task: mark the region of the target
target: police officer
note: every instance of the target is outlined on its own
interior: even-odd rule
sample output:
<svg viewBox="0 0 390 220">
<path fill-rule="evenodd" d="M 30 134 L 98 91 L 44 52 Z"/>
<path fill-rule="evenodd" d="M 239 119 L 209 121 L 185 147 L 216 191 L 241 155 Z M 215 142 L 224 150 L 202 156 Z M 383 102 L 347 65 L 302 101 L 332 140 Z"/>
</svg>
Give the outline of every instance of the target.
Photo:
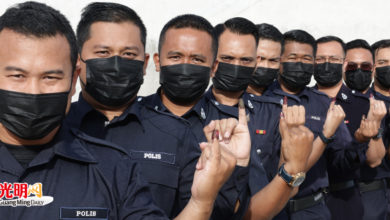
<svg viewBox="0 0 390 220">
<path fill-rule="evenodd" d="M 374 92 L 376 98 L 385 102 L 387 109 L 390 109 L 390 95 L 389 90 L 390 92 L 389 76 L 390 56 L 389 51 L 390 53 L 390 40 L 386 39 L 387 40 L 381 40 L 373 44 L 372 48 L 375 54 L 375 62 L 374 81 L 372 90 L 370 90 Z M 387 177 L 387 197 L 390 203 L 390 179 Z M 389 140 L 390 134 L 384 134 L 383 137 L 389 137 L 383 141 L 385 146 L 389 146 Z M 388 114 L 385 123 L 388 126 L 390 126 L 390 121 Z M 390 217 L 390 205 L 389 203 L 387 213 L 389 219 Z M 389 159 L 389 156 L 384 158 Z M 386 151 L 389 152 L 389 150 Z"/>
<path fill-rule="evenodd" d="M 191 124 L 192 129 L 200 141 L 205 138 L 199 129 L 209 120 L 231 116 L 236 116 L 237 107 L 233 106 L 218 104 L 221 108 L 216 108 L 215 101 L 211 102 L 206 96 L 201 97 L 208 84 L 208 78 L 211 71 L 216 69 L 215 57 L 217 54 L 216 45 L 213 41 L 213 35 L 212 26 L 202 18 L 194 15 L 183 15 L 175 18 L 168 22 L 164 27 L 160 35 L 159 54 L 154 55 L 156 70 L 160 72 L 160 82 L 162 85 L 158 92 L 146 98 L 148 104 L 152 107 L 164 112 L 180 116 Z M 251 210 L 247 217 L 256 219 L 262 217 L 268 218 L 276 214 L 291 195 L 292 188 L 287 187 L 282 178 L 278 176 L 272 182 L 267 190 L 262 191 L 257 194 L 252 201 L 251 206 Z M 256 47 L 255 42 L 257 38 L 253 37 L 252 33 L 247 32 L 242 34 L 244 39 L 249 41 L 249 52 L 251 57 L 256 61 L 256 56 L 255 51 Z M 242 32 L 244 28 L 243 23 L 253 25 L 251 29 L 256 33 L 256 29 L 252 23 L 246 20 L 236 18 L 226 23 L 230 29 L 234 25 Z M 296 156 L 286 155 L 286 158 L 293 158 L 291 164 L 298 161 L 303 162 L 307 151 L 303 150 Z M 258 182 L 256 187 L 261 188 L 268 182 L 264 173 L 264 170 L 260 170 Z M 236 42 L 241 43 L 241 35 L 235 32 Z M 218 44 L 224 43 L 224 47 L 232 42 L 222 41 Z M 241 102 L 241 105 L 247 105 L 251 102 Z M 188 87 L 191 82 L 195 87 Z M 276 121 L 279 121 L 279 112 Z M 269 135 L 273 134 L 270 128 Z M 240 93 L 244 92 L 245 88 L 243 88 Z M 248 53 L 248 47 L 244 49 Z M 227 142 L 230 138 L 224 138 Z M 239 95 L 235 100 L 238 102 Z M 239 44 L 237 48 L 242 47 Z M 263 186 L 261 181 L 265 182 Z M 260 209 L 255 207 L 263 207 Z"/>
<path fill-rule="evenodd" d="M 345 86 L 342 81 L 343 65 L 345 57 L 345 44 L 340 38 L 333 36 L 328 36 L 317 39 L 316 61 L 314 76 L 317 83 L 315 87 L 326 94 L 331 98 L 336 98 L 336 103 L 341 105 L 346 113 L 346 117 L 344 121 L 350 131 L 352 136 L 357 128 L 353 128 L 352 125 L 360 126 L 361 119 L 361 115 L 356 116 L 356 106 L 362 106 L 367 105 L 366 100 L 362 99 Z M 368 146 L 360 143 L 360 147 L 356 148 L 357 141 L 355 138 L 355 144 L 350 146 L 350 156 L 356 159 L 356 164 L 348 169 L 343 170 L 333 166 L 332 163 L 328 163 L 328 170 L 330 185 L 328 189 L 329 193 L 327 197 L 327 205 L 332 215 L 332 219 L 344 219 L 349 218 L 358 219 L 362 219 L 364 211 L 359 189 L 356 183 L 360 176 L 360 164 L 364 162 L 367 158 L 365 154 Z M 368 158 L 368 162 L 374 159 Z"/>
<path fill-rule="evenodd" d="M 163 209 L 168 216 L 175 217 L 182 211 L 191 197 L 191 188 L 196 162 L 200 152 L 198 143 L 187 126 L 172 115 L 162 114 L 154 109 L 142 105 L 143 98 L 136 99 L 136 95 L 143 81 L 143 76 L 147 63 L 149 55 L 145 53 L 146 30 L 142 22 L 136 13 L 128 7 L 113 3 L 92 3 L 85 8 L 77 28 L 78 45 L 80 50 L 78 62 L 82 91 L 78 102 L 73 104 L 67 120 L 72 127 L 91 137 L 103 139 L 100 141 L 112 143 L 125 149 L 133 159 L 139 161 L 141 171 L 150 185 L 153 198 L 158 206 Z"/>
<path fill-rule="evenodd" d="M 367 158 L 365 163 L 361 166 L 360 173 L 361 171 L 359 185 L 362 197 L 362 201 L 364 206 L 364 214 L 363 219 L 385 219 L 386 213 L 386 208 L 385 183 L 384 179 L 390 174 L 382 162 L 382 160 L 386 153 L 386 148 L 382 139 L 383 131 L 387 133 L 387 129 L 384 125 L 384 120 L 382 120 L 386 114 L 386 109 L 385 104 L 381 101 L 376 100 L 375 94 L 371 91 L 370 86 L 372 81 L 374 56 L 372 49 L 366 41 L 359 39 L 346 43 L 346 59 L 344 63 L 344 77 L 346 84 L 352 91 L 355 95 L 360 97 L 366 103 L 356 103 L 353 107 L 356 118 L 364 117 L 373 122 L 371 135 L 354 135 L 359 140 L 369 142 L 369 147 L 366 153 Z M 353 121 L 352 128 L 356 129 L 358 122 Z M 358 133 L 362 129 L 358 128 Z M 356 109 L 359 105 L 359 110 Z"/>
<path fill-rule="evenodd" d="M 306 121 L 305 125 L 314 133 L 316 137 L 313 143 L 313 151 L 309 158 L 308 165 L 309 169 L 306 180 L 300 188 L 300 191 L 294 199 L 290 201 L 288 209 L 291 219 L 312 219 L 317 218 L 330 219 L 330 213 L 324 203 L 324 198 L 323 189 L 328 186 L 327 171 L 327 157 L 333 158 L 332 163 L 341 167 L 349 165 L 354 162 L 343 156 L 345 148 L 352 139 L 348 132 L 347 128 L 343 124 L 339 127 L 345 115 L 341 107 L 330 101 L 328 97 L 324 94 L 305 86 L 309 83 L 314 70 L 314 57 L 316 46 L 314 38 L 306 32 L 301 30 L 292 30 L 284 34 L 284 49 L 282 53 L 280 73 L 278 77 L 278 81 L 271 85 L 264 94 L 265 95 L 279 98 L 282 102 L 284 98 L 290 104 L 303 104 L 306 110 Z"/>
<path fill-rule="evenodd" d="M 0 94 L 2 101 L 0 112 L 1 121 L 0 126 L 0 192 L 0 214 L 2 219 L 78 219 L 82 218 L 107 219 L 167 219 L 162 211 L 153 204 L 153 200 L 148 187 L 141 176 L 137 165 L 119 148 L 72 132 L 62 121 L 70 106 L 71 97 L 74 92 L 77 76 L 74 72 L 77 58 L 76 38 L 70 25 L 64 16 L 57 11 L 43 4 L 34 2 L 25 2 L 10 8 L 0 17 L 0 39 L 3 44 L 0 50 L 0 67 L 2 71 L 0 75 Z M 216 193 L 231 172 L 235 162 L 234 157 L 229 157 L 215 140 L 202 144 L 203 153 L 197 167 L 193 184 L 192 201 L 177 219 L 208 219 Z"/>
<path fill-rule="evenodd" d="M 282 51 L 283 39 L 283 35 L 277 28 L 270 24 L 264 23 L 255 26 L 258 28 L 259 36 L 259 40 L 257 50 L 257 54 L 259 57 L 256 70 L 253 75 L 247 89 L 247 92 L 254 95 L 261 96 L 266 89 L 277 77 L 280 65 L 280 56 Z"/>
</svg>

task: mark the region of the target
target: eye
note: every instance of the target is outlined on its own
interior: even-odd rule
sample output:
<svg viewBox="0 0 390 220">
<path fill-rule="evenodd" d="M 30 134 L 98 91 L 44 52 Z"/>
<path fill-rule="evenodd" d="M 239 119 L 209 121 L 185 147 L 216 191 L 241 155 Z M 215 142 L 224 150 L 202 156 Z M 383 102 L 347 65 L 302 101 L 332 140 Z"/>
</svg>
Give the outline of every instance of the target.
<svg viewBox="0 0 390 220">
<path fill-rule="evenodd" d="M 222 56 L 221 59 L 225 61 L 232 61 L 233 59 L 233 57 L 227 56 Z"/>
<path fill-rule="evenodd" d="M 174 56 L 169 56 L 169 59 L 175 61 L 176 61 L 180 59 L 180 56 L 178 55 L 172 55 Z"/>
<path fill-rule="evenodd" d="M 243 58 L 241 59 L 242 63 L 247 64 L 251 62 L 252 60 L 247 58 Z"/>
<path fill-rule="evenodd" d="M 109 55 L 109 51 L 107 50 L 99 50 L 101 51 L 97 51 L 94 53 L 101 57 L 105 57 Z"/>
<path fill-rule="evenodd" d="M 194 57 L 193 60 L 195 63 L 204 63 L 205 61 L 203 59 Z"/>
<path fill-rule="evenodd" d="M 56 80 L 60 79 L 60 77 L 52 76 L 45 76 L 42 78 L 49 80 Z"/>
<path fill-rule="evenodd" d="M 135 57 L 138 55 L 136 53 L 130 52 L 127 52 L 123 53 L 123 56 L 128 57 Z"/>
<path fill-rule="evenodd" d="M 8 76 L 16 79 L 21 79 L 26 77 L 22 74 L 13 74 Z"/>
</svg>

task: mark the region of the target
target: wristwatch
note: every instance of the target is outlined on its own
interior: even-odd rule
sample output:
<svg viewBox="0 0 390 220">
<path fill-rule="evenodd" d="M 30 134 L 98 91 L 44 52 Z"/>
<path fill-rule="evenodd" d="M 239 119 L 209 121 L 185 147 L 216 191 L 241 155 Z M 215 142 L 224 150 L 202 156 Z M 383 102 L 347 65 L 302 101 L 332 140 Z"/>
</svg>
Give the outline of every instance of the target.
<svg viewBox="0 0 390 220">
<path fill-rule="evenodd" d="M 297 187 L 301 185 L 305 179 L 306 175 L 304 172 L 300 172 L 296 174 L 292 175 L 289 174 L 284 168 L 284 164 L 285 166 L 284 162 L 280 167 L 278 173 L 278 174 L 289 186 L 293 187 Z"/>
<path fill-rule="evenodd" d="M 382 138 L 383 134 L 383 128 L 379 128 L 378 130 L 378 134 L 376 136 L 372 137 L 372 139 L 377 140 L 381 138 Z"/>
<path fill-rule="evenodd" d="M 334 141 L 334 134 L 333 136 L 329 138 L 325 137 L 325 136 L 322 131 L 319 135 L 320 139 L 326 144 L 328 144 Z"/>
</svg>

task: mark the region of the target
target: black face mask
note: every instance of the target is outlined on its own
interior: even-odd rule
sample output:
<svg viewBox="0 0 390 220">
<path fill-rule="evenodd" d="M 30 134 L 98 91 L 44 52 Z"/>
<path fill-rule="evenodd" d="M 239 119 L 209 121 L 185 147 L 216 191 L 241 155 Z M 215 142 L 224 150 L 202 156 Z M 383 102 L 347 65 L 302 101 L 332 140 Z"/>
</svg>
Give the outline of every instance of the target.
<svg viewBox="0 0 390 220">
<path fill-rule="evenodd" d="M 284 84 L 289 90 L 293 91 L 297 91 L 303 89 L 309 84 L 314 71 L 314 65 L 312 64 L 308 64 L 300 62 L 284 62 L 283 64 L 282 62 L 283 68 L 283 73 L 279 75 Z"/>
<path fill-rule="evenodd" d="M 322 86 L 327 87 L 331 87 L 335 85 L 341 81 L 342 77 L 342 64 L 340 64 L 325 62 L 327 63 L 316 64 L 315 66 L 314 77 L 317 83 Z"/>
<path fill-rule="evenodd" d="M 372 81 L 371 75 L 372 77 L 372 72 L 370 71 L 364 71 L 359 68 L 355 71 L 346 71 L 346 83 L 349 88 L 353 90 L 357 90 L 357 91 L 361 92 L 367 89 L 370 85 Z"/>
<path fill-rule="evenodd" d="M 46 136 L 55 128 L 60 125 L 65 115 L 68 99 L 69 92 L 44 94 L 28 94 L 4 90 L 0 90 L 0 98 L 1 102 L 0 109 L 0 118 L 2 125 L 6 127 L 7 129 L 20 138 L 28 140 L 33 140 L 40 139 Z"/>
<path fill-rule="evenodd" d="M 279 69 L 267 68 L 261 67 L 257 67 L 257 68 L 253 75 L 252 76 L 250 83 L 251 84 L 257 87 L 264 88 L 268 87 L 276 78 L 278 73 Z"/>
<path fill-rule="evenodd" d="M 161 66 L 160 77 L 160 84 L 162 85 L 162 89 L 169 100 L 175 103 L 180 104 L 186 104 L 191 103 L 195 101 L 203 95 L 209 83 L 211 68 L 203 66 L 190 64 L 177 64 L 175 65 Z"/>
<path fill-rule="evenodd" d="M 142 61 L 125 59 L 119 56 L 113 56 L 108 58 L 103 58 L 89 59 L 85 61 L 86 65 L 86 82 L 85 89 L 88 94 L 101 104 L 114 107 L 122 106 L 129 102 L 138 92 L 143 82 L 143 68 L 144 62 Z"/>
<path fill-rule="evenodd" d="M 385 66 L 381 67 L 377 67 L 376 70 L 376 78 L 381 85 L 388 89 L 390 88 L 390 66 Z"/>
<path fill-rule="evenodd" d="M 214 87 L 219 90 L 233 92 L 244 91 L 248 86 L 255 68 L 253 67 L 249 67 L 219 62 L 218 68 L 212 80 Z"/>
</svg>

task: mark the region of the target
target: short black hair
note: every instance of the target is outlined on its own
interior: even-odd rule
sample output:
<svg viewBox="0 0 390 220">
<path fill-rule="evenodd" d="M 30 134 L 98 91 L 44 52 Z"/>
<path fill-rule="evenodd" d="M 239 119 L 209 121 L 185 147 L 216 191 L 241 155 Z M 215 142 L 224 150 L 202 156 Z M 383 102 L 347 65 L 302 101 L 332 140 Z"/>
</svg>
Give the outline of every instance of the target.
<svg viewBox="0 0 390 220">
<path fill-rule="evenodd" d="M 372 48 L 366 40 L 360 39 L 356 39 L 351 41 L 346 44 L 346 53 L 349 50 L 360 48 L 368 50 L 372 55 L 373 61 L 375 60 L 374 53 Z"/>
<path fill-rule="evenodd" d="M 283 52 L 284 48 L 284 41 L 283 34 L 274 26 L 270 24 L 266 23 L 260 23 L 262 24 L 257 24 L 256 27 L 257 27 L 259 36 L 259 40 L 270 40 L 281 44 L 281 53 Z"/>
<path fill-rule="evenodd" d="M 379 41 L 378 41 L 371 45 L 373 52 L 374 50 L 375 55 L 376 55 L 379 49 L 386 48 L 390 48 L 390 39 L 384 39 Z"/>
<path fill-rule="evenodd" d="M 346 46 L 343 40 L 340 38 L 336 36 L 330 35 L 326 36 L 320 38 L 316 40 L 316 44 L 318 45 L 318 44 L 323 43 L 334 42 L 332 41 L 338 42 L 341 46 L 345 55 L 346 51 Z"/>
<path fill-rule="evenodd" d="M 104 2 L 95 2 L 86 6 L 82 11 L 81 18 L 78 24 L 77 29 L 77 41 L 80 52 L 83 45 L 90 37 L 90 28 L 93 23 L 98 22 L 111 22 L 115 23 L 130 22 L 137 26 L 140 30 L 140 35 L 141 41 L 145 49 L 146 41 L 146 37 L 147 33 L 146 28 L 141 19 L 136 12 L 132 9 L 124 5 L 116 3 Z"/>
<path fill-rule="evenodd" d="M 63 14 L 53 8 L 42 3 L 29 1 L 27 2 L 21 3 L 8 8 L 0 18 L 0 32 L 5 29 L 9 29 L 17 33 L 29 36 L 33 36 L 39 38 L 53 37 L 58 34 L 64 36 L 68 41 L 70 49 L 70 60 L 74 71 L 75 68 L 78 54 L 75 34 L 69 22 Z"/>
<path fill-rule="evenodd" d="M 296 30 L 291 30 L 283 34 L 284 38 L 284 42 L 291 41 L 300 43 L 307 44 L 311 45 L 313 49 L 313 57 L 315 56 L 317 47 L 316 42 L 314 37 L 307 32 L 303 30 L 295 29 Z"/>
<path fill-rule="evenodd" d="M 166 32 L 170 29 L 175 29 L 190 28 L 195 29 L 200 31 L 204 31 L 209 34 L 212 38 L 212 50 L 214 58 L 215 59 L 217 53 L 218 47 L 218 42 L 214 32 L 214 28 L 213 27 L 209 21 L 203 17 L 197 15 L 191 14 L 183 14 L 185 15 L 180 15 L 175 17 L 166 23 L 160 33 L 158 49 L 159 53 L 161 52 L 161 49 L 165 39 Z"/>
<path fill-rule="evenodd" d="M 214 30 L 218 40 L 221 35 L 226 31 L 224 30 L 229 30 L 230 32 L 235 33 L 239 35 L 251 35 L 254 37 L 256 44 L 257 47 L 259 39 L 259 34 L 256 25 L 248 19 L 240 17 L 235 17 L 230 19 L 229 19 L 223 23 L 216 25 Z"/>
<path fill-rule="evenodd" d="M 282 44 L 284 40 L 283 35 L 276 27 L 270 24 L 266 23 L 261 23 L 263 24 L 257 24 L 256 26 L 258 30 L 259 38 L 260 39 L 265 39 L 270 40 L 281 43 Z"/>
</svg>

